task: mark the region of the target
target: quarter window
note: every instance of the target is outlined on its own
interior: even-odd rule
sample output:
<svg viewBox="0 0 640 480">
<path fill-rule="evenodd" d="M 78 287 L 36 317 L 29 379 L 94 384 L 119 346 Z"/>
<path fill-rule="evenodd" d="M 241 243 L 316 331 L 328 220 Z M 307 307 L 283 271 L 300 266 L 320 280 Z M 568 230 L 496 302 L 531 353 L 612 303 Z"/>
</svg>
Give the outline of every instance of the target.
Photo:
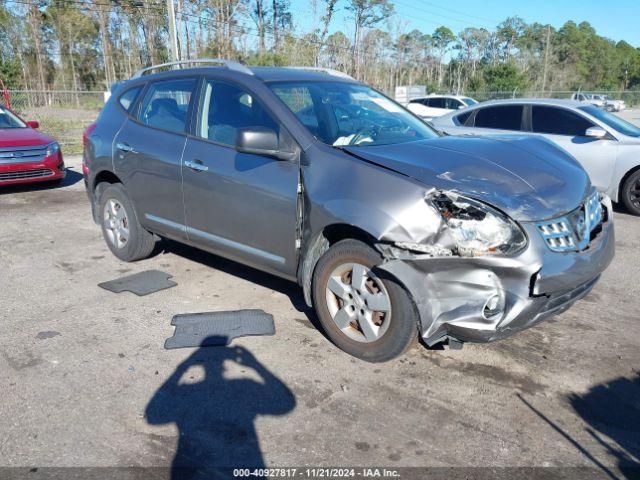
<svg viewBox="0 0 640 480">
<path fill-rule="evenodd" d="M 454 118 L 457 125 L 465 125 L 468 119 L 473 112 L 471 111 L 466 111 L 466 112 L 456 116 Z"/>
<path fill-rule="evenodd" d="M 130 112 L 131 109 L 141 89 L 141 85 L 130 89 L 124 92 L 119 98 L 119 102 L 122 107 L 125 111 Z"/>
<path fill-rule="evenodd" d="M 532 130 L 536 133 L 551 134 L 571 136 L 584 136 L 587 129 L 594 126 L 591 122 L 579 115 L 564 109 L 546 106 L 532 106 Z"/>
<path fill-rule="evenodd" d="M 238 129 L 257 127 L 268 128 L 279 134 L 279 125 L 270 115 L 253 95 L 238 87 L 220 82 L 208 81 L 204 90 L 202 113 L 199 130 L 199 136 L 218 143 L 230 146 L 235 146 Z"/>
<path fill-rule="evenodd" d="M 497 106 L 484 108 L 476 112 L 474 127 L 507 130 L 521 130 L 523 105 L 506 105 L 504 106 Z"/>
<path fill-rule="evenodd" d="M 149 88 L 142 103 L 139 120 L 144 124 L 158 128 L 178 133 L 182 133 L 186 132 L 189 106 L 196 83 L 195 79 L 178 79 L 153 83 Z"/>
</svg>

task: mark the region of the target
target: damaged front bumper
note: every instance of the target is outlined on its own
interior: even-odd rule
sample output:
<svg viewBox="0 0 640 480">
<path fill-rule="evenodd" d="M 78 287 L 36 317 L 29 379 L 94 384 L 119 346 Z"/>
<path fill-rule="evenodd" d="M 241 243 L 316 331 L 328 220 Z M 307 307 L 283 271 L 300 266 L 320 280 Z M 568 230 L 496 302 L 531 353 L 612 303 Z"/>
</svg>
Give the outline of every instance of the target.
<svg viewBox="0 0 640 480">
<path fill-rule="evenodd" d="M 437 256 L 401 251 L 381 245 L 380 250 L 387 259 L 379 268 L 390 273 L 399 280 L 412 295 L 421 318 L 421 335 L 429 346 L 449 338 L 464 342 L 486 342 L 504 338 L 564 311 L 590 291 L 614 256 L 614 234 L 610 203 L 608 203 L 608 216 L 602 224 L 602 228 L 585 250 L 577 252 L 554 252 L 546 244 L 534 223 L 521 223 L 529 240 L 528 247 L 516 256 L 491 256 L 481 257 Z"/>
</svg>

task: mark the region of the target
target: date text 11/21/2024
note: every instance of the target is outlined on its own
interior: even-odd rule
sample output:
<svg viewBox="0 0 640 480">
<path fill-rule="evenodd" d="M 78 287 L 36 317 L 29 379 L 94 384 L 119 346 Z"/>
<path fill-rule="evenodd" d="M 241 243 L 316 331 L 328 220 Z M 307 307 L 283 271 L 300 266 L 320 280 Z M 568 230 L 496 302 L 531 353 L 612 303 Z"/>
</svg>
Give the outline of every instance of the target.
<svg viewBox="0 0 640 480">
<path fill-rule="evenodd" d="M 346 478 L 400 478 L 400 474 L 398 470 L 385 468 L 340 468 L 322 467 L 314 468 L 307 467 L 303 468 L 275 468 L 253 469 L 233 469 L 233 476 L 238 478 L 247 477 L 270 478 L 301 478 L 306 479 L 325 478 L 329 479 Z"/>
</svg>

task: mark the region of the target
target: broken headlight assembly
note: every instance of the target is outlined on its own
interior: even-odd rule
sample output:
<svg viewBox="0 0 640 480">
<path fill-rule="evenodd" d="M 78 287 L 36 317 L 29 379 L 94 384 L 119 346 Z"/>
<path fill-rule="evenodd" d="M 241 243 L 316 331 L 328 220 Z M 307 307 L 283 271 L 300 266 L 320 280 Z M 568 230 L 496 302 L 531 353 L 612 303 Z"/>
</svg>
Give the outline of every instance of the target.
<svg viewBox="0 0 640 480">
<path fill-rule="evenodd" d="M 512 220 L 508 216 L 484 203 L 461 196 L 452 192 L 437 192 L 430 198 L 433 204 L 443 217 L 453 241 L 460 256 L 470 257 L 494 255 L 512 255 L 524 249 L 527 243 L 526 237 L 522 229 Z"/>
</svg>

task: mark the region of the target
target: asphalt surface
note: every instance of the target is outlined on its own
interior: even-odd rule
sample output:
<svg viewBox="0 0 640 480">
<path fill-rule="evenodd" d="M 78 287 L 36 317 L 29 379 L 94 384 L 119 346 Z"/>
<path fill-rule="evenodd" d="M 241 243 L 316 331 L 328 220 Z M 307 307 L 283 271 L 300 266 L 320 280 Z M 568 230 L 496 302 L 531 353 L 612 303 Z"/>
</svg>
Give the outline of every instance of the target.
<svg viewBox="0 0 640 480">
<path fill-rule="evenodd" d="M 420 345 L 401 358 L 385 364 L 370 364 L 355 360 L 334 347 L 315 326 L 298 286 L 206 253 L 166 241 L 153 258 L 133 264 L 121 263 L 110 253 L 91 217 L 77 158 L 69 158 L 70 174 L 62 187 L 23 187 L 0 191 L 0 466 L 169 466 L 174 462 L 204 466 L 224 464 L 284 466 L 585 466 L 609 478 L 622 475 L 614 469 L 640 460 L 640 220 L 619 210 L 615 213 L 617 256 L 592 293 L 567 312 L 510 339 L 488 345 L 467 345 L 461 350 L 431 350 Z M 164 340 L 172 335 L 171 318 L 177 313 L 261 308 L 275 317 L 276 336 L 237 338 L 230 347 L 164 350 Z M 117 294 L 98 288 L 98 283 L 150 268 L 171 273 L 178 286 L 142 298 L 128 292 Z"/>
</svg>

